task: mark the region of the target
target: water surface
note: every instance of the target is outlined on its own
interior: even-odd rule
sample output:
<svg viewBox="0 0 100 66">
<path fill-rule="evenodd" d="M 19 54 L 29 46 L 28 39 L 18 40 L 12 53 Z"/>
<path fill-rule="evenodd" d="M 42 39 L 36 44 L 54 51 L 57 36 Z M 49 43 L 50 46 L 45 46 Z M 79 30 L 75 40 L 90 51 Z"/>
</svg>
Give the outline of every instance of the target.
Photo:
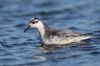
<svg viewBox="0 0 100 66">
<path fill-rule="evenodd" d="M 0 66 L 99 66 L 100 60 L 100 0 L 0 0 Z M 88 41 L 88 45 L 82 45 L 70 46 L 62 48 L 58 48 L 54 50 L 48 51 L 50 52 L 45 52 L 42 50 L 40 48 L 41 43 L 40 42 L 40 38 L 37 31 L 35 30 L 30 30 L 25 33 L 23 32 L 27 25 L 29 20 L 34 16 L 36 16 L 43 21 L 49 26 L 53 28 L 68 28 L 74 31 L 76 31 L 84 33 L 91 33 L 96 36 L 92 39 Z"/>
</svg>

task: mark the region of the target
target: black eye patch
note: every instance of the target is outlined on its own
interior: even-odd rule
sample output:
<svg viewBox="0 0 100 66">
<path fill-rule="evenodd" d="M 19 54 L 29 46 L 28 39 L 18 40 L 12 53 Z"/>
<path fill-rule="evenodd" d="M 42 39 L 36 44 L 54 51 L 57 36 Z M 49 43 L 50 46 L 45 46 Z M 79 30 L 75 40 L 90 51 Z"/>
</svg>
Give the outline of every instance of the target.
<svg viewBox="0 0 100 66">
<path fill-rule="evenodd" d="M 39 21 L 31 21 L 32 24 L 34 24 L 38 22 Z"/>
</svg>

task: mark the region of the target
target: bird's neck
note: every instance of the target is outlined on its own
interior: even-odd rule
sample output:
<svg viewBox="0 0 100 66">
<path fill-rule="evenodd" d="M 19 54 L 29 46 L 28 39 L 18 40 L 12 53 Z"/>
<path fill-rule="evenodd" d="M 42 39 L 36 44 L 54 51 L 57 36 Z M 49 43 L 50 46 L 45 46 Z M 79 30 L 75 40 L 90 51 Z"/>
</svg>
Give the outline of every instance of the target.
<svg viewBox="0 0 100 66">
<path fill-rule="evenodd" d="M 40 35 L 42 39 L 46 38 L 46 36 L 49 32 L 49 27 L 44 24 L 42 24 L 41 27 L 38 28 Z"/>
</svg>

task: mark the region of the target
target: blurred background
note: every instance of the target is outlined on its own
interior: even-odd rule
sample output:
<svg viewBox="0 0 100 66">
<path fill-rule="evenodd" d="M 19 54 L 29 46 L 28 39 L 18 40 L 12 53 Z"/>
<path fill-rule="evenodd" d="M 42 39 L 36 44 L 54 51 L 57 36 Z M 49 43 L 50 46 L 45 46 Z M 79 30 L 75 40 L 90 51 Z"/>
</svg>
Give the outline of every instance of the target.
<svg viewBox="0 0 100 66">
<path fill-rule="evenodd" d="M 100 24 L 100 0 L 0 0 L 0 66 L 100 66 Z M 35 16 L 42 20 L 44 22 L 49 26 L 53 28 L 66 28 L 76 31 L 84 33 L 92 33 L 96 37 L 89 41 L 89 44 L 91 45 L 81 46 L 74 46 L 65 48 L 61 48 L 56 50 L 54 50 L 48 53 L 43 53 L 39 48 L 40 44 L 41 46 L 40 39 L 40 38 L 37 31 L 35 30 L 30 30 L 25 33 L 23 32 L 25 28 L 26 28 L 28 23 L 33 16 Z"/>
</svg>

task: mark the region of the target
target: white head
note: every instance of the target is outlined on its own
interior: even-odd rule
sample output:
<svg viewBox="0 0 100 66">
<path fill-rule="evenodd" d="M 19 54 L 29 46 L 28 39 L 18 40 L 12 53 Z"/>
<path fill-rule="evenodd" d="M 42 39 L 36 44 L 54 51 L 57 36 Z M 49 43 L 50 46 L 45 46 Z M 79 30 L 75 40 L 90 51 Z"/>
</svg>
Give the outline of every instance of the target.
<svg viewBox="0 0 100 66">
<path fill-rule="evenodd" d="M 32 27 L 35 28 L 39 29 L 43 28 L 44 30 L 44 24 L 42 23 L 43 22 L 38 19 L 39 18 L 33 17 L 29 23 L 29 25 L 25 30 L 24 32 L 28 30 L 28 29 Z"/>
<path fill-rule="evenodd" d="M 42 22 L 42 20 L 41 22 L 38 18 L 34 17 L 31 19 L 29 26 L 30 24 L 30 27 L 36 28 L 43 27 L 44 26 Z"/>
</svg>

